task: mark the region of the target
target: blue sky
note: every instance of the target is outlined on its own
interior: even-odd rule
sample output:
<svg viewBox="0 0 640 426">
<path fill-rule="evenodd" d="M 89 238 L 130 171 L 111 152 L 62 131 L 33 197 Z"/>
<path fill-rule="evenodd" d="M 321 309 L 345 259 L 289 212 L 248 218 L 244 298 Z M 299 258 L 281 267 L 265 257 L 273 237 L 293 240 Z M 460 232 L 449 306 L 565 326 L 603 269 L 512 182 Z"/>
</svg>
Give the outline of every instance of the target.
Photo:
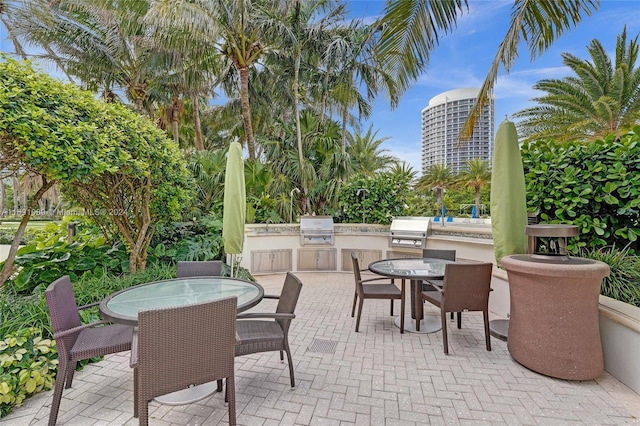
<svg viewBox="0 0 640 426">
<path fill-rule="evenodd" d="M 469 0 L 469 12 L 459 19 L 457 27 L 451 34 L 441 39 L 440 46 L 434 50 L 427 70 L 402 98 L 398 107 L 391 111 L 388 101 L 382 97 L 375 102 L 372 117 L 362 125 L 366 131 L 369 121 L 379 131 L 377 136 L 390 138 L 382 145 L 392 154 L 411 165 L 417 171 L 421 171 L 420 156 L 420 111 L 427 106 L 430 99 L 440 93 L 462 87 L 480 87 L 509 26 L 512 1 L 493 0 L 489 1 Z M 496 127 L 508 115 L 532 105 L 529 99 L 542 94 L 531 88 L 538 80 L 552 78 L 562 78 L 571 74 L 562 63 L 561 53 L 569 52 L 583 59 L 590 58 L 585 47 L 596 37 L 613 56 L 616 39 L 626 23 L 628 40 L 640 33 L 640 0 L 601 0 L 599 11 L 562 36 L 548 51 L 532 62 L 524 44 L 519 45 L 519 56 L 508 75 L 501 68 L 495 91 L 496 103 Z M 384 5 L 384 1 L 363 1 L 353 0 L 348 3 L 352 18 L 372 19 L 380 14 Z"/>
<path fill-rule="evenodd" d="M 388 137 L 382 147 L 417 170 L 421 171 L 420 156 L 420 112 L 427 106 L 430 99 L 440 93 L 462 87 L 480 87 L 508 27 L 513 0 L 469 0 L 469 11 L 459 18 L 457 28 L 449 35 L 441 39 L 440 46 L 433 51 L 428 69 L 403 96 L 398 107 L 392 110 L 383 95 L 375 101 L 372 116 L 361 125 L 365 131 L 371 122 L 379 137 Z M 530 99 L 540 94 L 531 88 L 537 81 L 547 78 L 560 78 L 570 75 L 568 69 L 562 65 L 561 53 L 569 52 L 581 58 L 588 59 L 586 47 L 595 37 L 613 54 L 616 38 L 626 23 L 628 39 L 640 34 L 640 0 L 602 0 L 599 11 L 581 22 L 578 27 L 567 32 L 546 52 L 532 62 L 524 45 L 520 45 L 520 55 L 509 74 L 501 70 L 495 91 L 497 125 L 508 115 L 532 105 Z M 382 11 L 385 4 L 382 0 L 350 0 L 348 5 L 351 17 L 373 21 Z M 0 51 L 12 51 L 13 47 L 6 39 L 4 28 L 0 25 Z"/>
</svg>

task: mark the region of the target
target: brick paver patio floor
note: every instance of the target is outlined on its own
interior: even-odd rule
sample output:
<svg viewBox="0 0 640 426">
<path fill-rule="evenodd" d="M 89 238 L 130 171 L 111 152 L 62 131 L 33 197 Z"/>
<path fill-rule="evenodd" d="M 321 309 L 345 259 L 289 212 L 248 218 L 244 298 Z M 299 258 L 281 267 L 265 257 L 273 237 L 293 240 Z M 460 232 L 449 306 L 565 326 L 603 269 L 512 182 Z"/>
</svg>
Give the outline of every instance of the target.
<svg viewBox="0 0 640 426">
<path fill-rule="evenodd" d="M 389 315 L 389 301 L 366 300 L 359 334 L 354 332 L 355 319 L 350 316 L 354 287 L 352 273 L 309 273 L 299 272 L 304 285 L 290 334 L 297 386 L 293 391 L 290 387 L 287 365 L 279 361 L 279 354 L 275 352 L 236 358 L 236 390 L 238 425 L 333 425 L 494 424 L 556 425 L 573 424 L 606 425 L 640 423 L 640 396 L 605 372 L 597 381 L 572 382 L 545 377 L 522 367 L 510 358 L 505 342 L 492 338 L 492 352 L 485 351 L 481 312 L 463 314 L 462 330 L 458 330 L 452 322 L 449 332 L 450 356 L 443 355 L 442 333 L 401 335 Z M 68 425 L 136 425 L 138 420 L 132 417 L 132 374 L 128 352 L 106 357 L 103 361 L 89 365 L 75 375 L 73 388 L 64 391 L 58 423 Z M 228 424 L 227 410 L 222 393 L 217 393 L 192 405 L 166 406 L 151 402 L 150 425 L 209 425 Z M 35 395 L 0 422 L 9 425 L 43 425 L 47 423 L 52 395 L 51 391 Z M 267 293 L 279 294 L 284 275 L 257 276 Z M 272 311 L 275 301 L 265 300 L 253 311 Z M 438 316 L 437 309 L 427 304 L 424 309 L 429 315 Z"/>
</svg>

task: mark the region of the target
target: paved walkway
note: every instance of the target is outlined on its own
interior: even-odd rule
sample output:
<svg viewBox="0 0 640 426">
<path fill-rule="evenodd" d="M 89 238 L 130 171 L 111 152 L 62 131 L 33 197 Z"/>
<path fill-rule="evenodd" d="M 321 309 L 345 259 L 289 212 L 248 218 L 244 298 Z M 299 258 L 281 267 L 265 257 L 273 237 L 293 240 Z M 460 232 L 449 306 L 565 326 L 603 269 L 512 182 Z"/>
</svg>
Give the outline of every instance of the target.
<svg viewBox="0 0 640 426">
<path fill-rule="evenodd" d="M 449 331 L 450 355 L 443 355 L 441 332 L 430 334 L 401 334 L 392 324 L 388 301 L 366 300 L 359 334 L 354 332 L 355 321 L 350 316 L 353 293 L 353 276 L 346 273 L 297 273 L 304 285 L 290 334 L 297 385 L 293 391 L 290 387 L 287 365 L 279 362 L 278 352 L 236 358 L 238 424 L 244 425 L 369 425 L 462 424 L 485 425 L 505 424 L 546 425 L 582 424 L 595 425 L 640 424 L 640 397 L 607 373 L 594 381 L 572 382 L 549 378 L 528 370 L 512 360 L 504 342 L 492 338 L 492 352 L 485 351 L 481 313 L 469 313 L 463 316 L 463 328 L 459 331 L 453 324 Z M 68 425 L 137 425 L 137 420 L 132 417 L 132 373 L 129 367 L 129 353 L 122 353 L 108 357 L 76 373 L 73 388 L 64 391 L 58 423 Z M 150 425 L 225 425 L 228 419 L 222 393 L 190 405 L 172 406 L 150 405 Z M 43 425 L 47 424 L 52 392 L 44 392 L 26 400 L 22 406 L 0 422 L 9 425 Z M 257 276 L 268 293 L 279 293 L 284 275 Z M 271 301 L 266 300 L 259 305 L 259 310 L 271 310 Z M 425 312 L 435 316 L 438 311 L 427 303 Z"/>
</svg>

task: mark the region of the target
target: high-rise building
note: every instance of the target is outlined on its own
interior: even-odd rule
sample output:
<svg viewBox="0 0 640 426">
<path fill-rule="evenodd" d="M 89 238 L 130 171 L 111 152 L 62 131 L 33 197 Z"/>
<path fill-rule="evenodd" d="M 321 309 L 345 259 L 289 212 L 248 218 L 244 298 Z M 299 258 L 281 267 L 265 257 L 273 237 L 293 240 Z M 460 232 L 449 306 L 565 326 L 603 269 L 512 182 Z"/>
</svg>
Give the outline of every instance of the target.
<svg viewBox="0 0 640 426">
<path fill-rule="evenodd" d="M 495 129 L 495 100 L 492 96 L 489 103 L 484 109 L 475 124 L 472 137 L 466 141 L 459 142 L 459 134 L 472 108 L 479 91 L 477 88 L 462 88 L 442 93 L 432 98 L 427 107 L 422 110 L 421 140 L 422 168 L 423 174 L 431 166 L 435 164 L 445 164 L 455 174 L 465 170 L 467 161 L 474 158 L 478 158 L 491 162 L 492 158 Z"/>
</svg>

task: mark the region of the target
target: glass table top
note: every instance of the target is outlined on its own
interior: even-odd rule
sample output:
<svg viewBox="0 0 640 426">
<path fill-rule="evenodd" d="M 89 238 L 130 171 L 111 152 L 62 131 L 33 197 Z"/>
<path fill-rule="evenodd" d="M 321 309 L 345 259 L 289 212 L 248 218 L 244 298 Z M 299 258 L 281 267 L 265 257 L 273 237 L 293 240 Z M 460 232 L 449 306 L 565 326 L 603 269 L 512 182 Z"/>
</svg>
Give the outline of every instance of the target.
<svg viewBox="0 0 640 426">
<path fill-rule="evenodd" d="M 238 297 L 238 313 L 256 305 L 263 298 L 264 290 L 259 284 L 239 279 L 227 277 L 189 277 L 173 279 L 138 285 L 113 294 L 101 302 L 100 310 L 104 317 L 115 322 L 133 324 L 137 323 L 137 315 L 140 310 L 173 307 L 199 303 L 234 296 Z"/>
<path fill-rule="evenodd" d="M 391 277 L 405 277 L 413 279 L 423 279 L 443 277 L 445 273 L 446 264 L 452 262 L 447 260 L 430 258 L 403 258 L 399 259 L 386 259 L 374 262 L 369 265 L 369 269 L 375 273 Z"/>
</svg>

